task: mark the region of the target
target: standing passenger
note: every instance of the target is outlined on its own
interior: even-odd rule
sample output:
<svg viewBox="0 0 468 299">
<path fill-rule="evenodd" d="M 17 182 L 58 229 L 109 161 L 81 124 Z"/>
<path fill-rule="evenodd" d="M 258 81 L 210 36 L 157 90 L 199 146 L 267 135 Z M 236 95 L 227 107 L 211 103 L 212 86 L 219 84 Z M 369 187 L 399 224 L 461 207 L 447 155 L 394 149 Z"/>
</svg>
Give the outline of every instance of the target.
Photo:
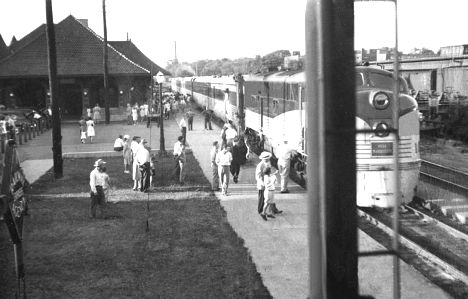
<svg viewBox="0 0 468 299">
<path fill-rule="evenodd" d="M 288 146 L 288 141 L 284 139 L 283 145 L 279 146 L 277 154 L 278 158 L 278 167 L 281 179 L 281 189 L 280 193 L 289 193 L 288 186 L 288 182 L 290 170 L 291 159 L 292 155 L 296 154 L 298 152 L 297 151 Z"/>
<path fill-rule="evenodd" d="M 205 109 L 202 113 L 204 117 L 204 128 L 207 129 L 212 130 L 211 120 L 213 111 L 209 109 L 208 110 L 206 106 L 205 105 Z"/>
<path fill-rule="evenodd" d="M 213 141 L 213 146 L 210 152 L 210 157 L 212 172 L 212 190 L 217 192 L 220 188 L 219 187 L 219 181 L 218 166 L 216 162 L 216 158 L 218 151 L 218 141 Z"/>
<path fill-rule="evenodd" d="M 140 173 L 137 162 L 136 158 L 137 152 L 138 154 L 140 140 L 141 140 L 139 136 L 134 136 L 132 142 L 131 141 L 132 161 L 132 178 L 134 182 L 133 188 L 131 188 L 135 191 L 137 191 L 140 187 L 141 189 Z"/>
<path fill-rule="evenodd" d="M 274 199 L 274 195 L 276 179 L 276 170 L 273 174 L 271 167 L 266 167 L 264 171 L 264 183 L 265 187 L 264 194 L 265 202 L 263 212 L 262 211 L 261 216 L 266 222 L 267 218 L 267 217 L 274 218 L 276 218 L 271 214 L 275 212 L 273 211 Z"/>
<path fill-rule="evenodd" d="M 258 197 L 258 208 L 257 210 L 260 215 L 263 212 L 264 206 L 264 192 L 265 188 L 264 181 L 264 172 L 267 167 L 271 167 L 270 159 L 271 157 L 271 153 L 265 151 L 260 154 L 259 158 L 261 159 L 260 163 L 258 164 L 256 168 L 255 175 L 257 183 Z"/>
<path fill-rule="evenodd" d="M 129 142 L 130 135 L 124 135 L 123 140 L 124 144 L 123 149 L 124 169 L 124 173 L 130 173 L 130 169 L 132 164 L 132 154 Z"/>
<path fill-rule="evenodd" d="M 95 136 L 94 121 L 90 118 L 88 118 L 87 122 L 86 120 L 87 130 L 87 135 L 90 139 L 90 143 L 94 142 L 93 141 L 93 137 Z"/>
<path fill-rule="evenodd" d="M 98 103 L 96 103 L 95 107 L 93 109 L 93 119 L 96 124 L 98 124 L 98 123 L 101 119 L 101 109 Z"/>
<path fill-rule="evenodd" d="M 132 109 L 132 115 L 133 125 L 135 126 L 137 124 L 138 120 L 138 105 L 136 102 Z"/>
<path fill-rule="evenodd" d="M 150 164 L 151 160 L 150 155 L 148 148 L 149 148 L 148 143 L 146 139 L 142 139 L 136 156 L 137 164 L 139 168 L 140 174 L 140 180 L 141 178 L 140 187 L 141 185 L 140 191 L 144 192 L 148 192 L 147 191 L 150 185 L 150 179 L 151 173 Z"/>
<path fill-rule="evenodd" d="M 183 143 L 184 139 L 183 136 L 179 136 L 178 139 L 178 141 L 174 144 L 173 155 L 175 163 L 174 178 L 177 182 L 180 182 L 180 178 L 181 170 L 180 166 L 179 159 L 183 154 Z"/>
<path fill-rule="evenodd" d="M 231 148 L 228 146 L 223 146 L 220 152 L 217 154 L 216 159 L 216 164 L 218 165 L 218 169 L 220 180 L 222 187 L 222 194 L 226 196 L 228 195 L 227 191 L 229 184 L 229 175 L 230 167 L 232 160 Z"/>
<path fill-rule="evenodd" d="M 237 184 L 240 171 L 240 169 L 241 165 L 245 164 L 246 160 L 246 155 L 248 150 L 243 141 L 243 139 L 239 138 L 236 137 L 234 140 L 234 144 L 232 148 L 232 154 L 233 158 L 230 169 L 232 176 L 233 174 L 233 180 L 235 184 L 236 182 Z"/>
<path fill-rule="evenodd" d="M 191 131 L 193 130 L 193 121 L 195 113 L 190 109 L 189 110 L 186 114 L 186 116 L 188 123 L 188 130 Z"/>
<path fill-rule="evenodd" d="M 90 176 L 90 190 L 91 188 L 90 194 L 91 200 L 90 211 L 90 215 L 92 218 L 96 218 L 96 210 L 97 206 L 100 206 L 101 212 L 101 217 L 104 217 L 104 211 L 105 201 L 103 188 L 104 184 L 104 179 L 102 175 L 102 167 L 104 167 L 105 163 L 102 159 L 98 159 L 94 164 L 95 168 L 91 171 Z"/>
</svg>

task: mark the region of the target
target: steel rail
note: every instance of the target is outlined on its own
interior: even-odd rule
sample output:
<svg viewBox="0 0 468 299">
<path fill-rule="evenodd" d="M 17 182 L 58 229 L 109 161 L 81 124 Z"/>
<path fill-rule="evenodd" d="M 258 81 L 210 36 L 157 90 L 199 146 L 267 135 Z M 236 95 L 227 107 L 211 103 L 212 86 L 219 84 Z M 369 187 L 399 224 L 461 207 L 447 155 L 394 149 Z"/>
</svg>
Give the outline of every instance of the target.
<svg viewBox="0 0 468 299">
<path fill-rule="evenodd" d="M 439 164 L 432 162 L 427 160 L 421 159 L 421 165 L 425 164 L 430 166 L 431 167 L 435 167 L 444 170 L 449 171 L 456 174 L 468 177 L 468 173 L 461 171 L 457 169 Z"/>
<path fill-rule="evenodd" d="M 444 179 L 424 172 L 420 172 L 420 177 L 421 177 L 432 183 L 435 183 L 447 188 L 447 189 L 450 188 L 450 191 L 461 194 L 462 195 L 468 196 L 468 187 L 463 186 L 449 181 Z"/>
<path fill-rule="evenodd" d="M 452 227 L 436 219 L 425 213 L 407 205 L 403 205 L 404 207 L 405 208 L 409 210 L 428 221 L 435 223 L 436 225 L 445 230 L 454 237 L 460 239 L 462 239 L 468 242 L 468 236 L 467 234 Z"/>
<path fill-rule="evenodd" d="M 421 257 L 425 259 L 430 263 L 434 264 L 444 271 L 445 273 L 462 282 L 468 286 L 468 275 L 457 269 L 452 265 L 433 254 L 428 251 L 419 245 L 403 236 L 400 235 L 399 242 L 404 246 L 410 249 L 416 254 Z M 360 209 L 358 209 L 358 216 L 366 218 L 368 220 L 377 227 L 381 229 L 383 232 L 391 237 L 393 234 L 393 230 L 388 226 L 378 220 Z"/>
</svg>

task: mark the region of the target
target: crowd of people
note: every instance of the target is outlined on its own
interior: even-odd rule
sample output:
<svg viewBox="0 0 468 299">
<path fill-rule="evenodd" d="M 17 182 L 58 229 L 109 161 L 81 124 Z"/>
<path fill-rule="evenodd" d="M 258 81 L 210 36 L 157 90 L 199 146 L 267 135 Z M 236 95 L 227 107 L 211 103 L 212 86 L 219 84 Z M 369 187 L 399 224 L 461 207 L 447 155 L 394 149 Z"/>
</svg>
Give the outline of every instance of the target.
<svg viewBox="0 0 468 299">
<path fill-rule="evenodd" d="M 228 120 L 221 130 L 220 141 L 214 141 L 210 154 L 212 173 L 212 191 L 221 191 L 222 196 L 230 196 L 228 191 L 231 177 L 234 183 L 238 183 L 241 165 L 245 164 L 250 155 L 250 150 L 244 136 L 238 134 L 232 122 Z M 271 163 L 272 154 L 268 152 L 262 152 L 259 157 L 260 161 L 255 170 L 256 185 L 258 192 L 258 213 L 265 221 L 283 212 L 277 208 L 274 195 L 277 183 L 277 173 L 280 178 L 280 193 L 289 193 L 288 186 L 288 181 L 292 156 L 296 154 L 295 150 L 288 146 L 288 141 L 284 140 L 279 146 L 275 153 L 278 160 L 278 170 L 274 169 Z M 150 155 L 151 150 L 146 140 L 136 136 L 130 139 L 129 135 L 120 136 L 114 141 L 114 150 L 122 152 L 124 168 L 124 173 L 131 174 L 133 182 L 133 191 L 148 192 L 152 182 L 152 178 L 155 173 L 155 157 Z M 186 132 L 193 130 L 193 120 L 196 114 L 190 108 L 184 107 L 184 113 L 179 125 L 181 133 L 174 145 L 173 151 L 174 167 L 173 173 L 175 182 L 181 185 L 185 184 L 186 148 Z M 96 206 L 107 201 L 106 193 L 109 188 L 109 179 L 105 171 L 105 162 L 99 159 L 95 164 L 95 169 L 90 173 L 91 194 L 91 215 L 95 218 Z M 92 139 L 95 134 L 94 129 L 94 121 L 88 117 L 88 121 L 80 120 L 80 128 L 82 132 L 86 130 L 88 138 Z M 211 114 L 206 107 L 202 113 L 205 120 L 205 130 L 211 130 Z M 139 117 L 146 117 L 146 109 L 143 105 L 137 110 L 135 105 L 132 109 L 132 119 L 135 123 L 134 111 L 139 111 Z M 82 135 L 82 139 L 87 137 Z"/>
</svg>

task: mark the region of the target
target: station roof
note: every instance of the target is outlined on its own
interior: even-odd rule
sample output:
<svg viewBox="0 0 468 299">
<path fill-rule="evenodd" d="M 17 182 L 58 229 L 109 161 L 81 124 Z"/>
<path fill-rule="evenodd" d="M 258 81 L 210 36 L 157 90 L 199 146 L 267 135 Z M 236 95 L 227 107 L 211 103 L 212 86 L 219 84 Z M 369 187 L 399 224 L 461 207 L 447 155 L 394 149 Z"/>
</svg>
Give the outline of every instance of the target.
<svg viewBox="0 0 468 299">
<path fill-rule="evenodd" d="M 103 46 L 104 40 L 98 35 L 71 15 L 55 25 L 55 31 L 57 58 L 57 75 L 62 76 L 86 76 L 103 75 Z M 12 78 L 39 77 L 48 76 L 47 38 L 46 33 L 46 25 L 42 24 L 23 38 L 10 45 L 9 49 L 11 54 L 0 59 L 0 78 Z M 113 42 L 108 44 L 108 69 L 109 75 L 144 76 L 149 76 L 151 65 L 156 72 L 160 70 L 166 74 L 170 74 L 147 58 L 132 42 Z M 117 43 L 115 47 L 112 43 Z"/>
<path fill-rule="evenodd" d="M 10 53 L 9 49 L 6 45 L 1 35 L 0 36 L 0 60 L 3 57 L 7 56 Z"/>
</svg>

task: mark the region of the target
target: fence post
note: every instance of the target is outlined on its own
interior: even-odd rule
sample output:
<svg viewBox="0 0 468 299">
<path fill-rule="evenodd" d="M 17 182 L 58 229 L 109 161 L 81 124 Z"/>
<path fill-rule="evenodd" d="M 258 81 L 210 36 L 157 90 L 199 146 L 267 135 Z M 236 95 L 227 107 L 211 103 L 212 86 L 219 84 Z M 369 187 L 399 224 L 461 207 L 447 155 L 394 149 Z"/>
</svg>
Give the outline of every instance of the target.
<svg viewBox="0 0 468 299">
<path fill-rule="evenodd" d="M 32 126 L 32 137 L 35 138 L 36 136 L 36 126 Z"/>
</svg>

